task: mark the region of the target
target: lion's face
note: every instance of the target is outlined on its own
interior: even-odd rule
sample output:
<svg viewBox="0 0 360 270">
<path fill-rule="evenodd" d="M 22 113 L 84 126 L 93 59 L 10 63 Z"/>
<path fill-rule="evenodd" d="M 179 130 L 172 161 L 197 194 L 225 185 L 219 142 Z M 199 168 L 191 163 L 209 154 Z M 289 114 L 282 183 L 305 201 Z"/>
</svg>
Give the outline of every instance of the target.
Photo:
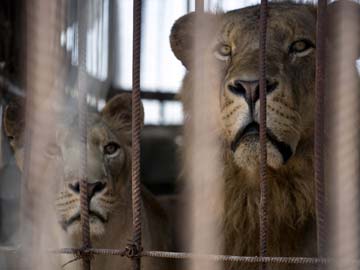
<svg viewBox="0 0 360 270">
<path fill-rule="evenodd" d="M 111 123 L 107 123 L 101 116 L 95 115 L 89 115 L 88 132 L 87 167 L 90 222 L 91 235 L 101 235 L 105 233 L 107 223 L 111 221 L 112 216 L 116 213 L 122 200 L 121 195 L 124 195 L 121 189 L 129 188 L 128 180 L 128 175 L 131 162 L 131 134 L 128 126 L 123 130 L 112 130 Z M 56 205 L 59 221 L 64 230 L 71 234 L 75 233 L 79 235 L 81 231 L 80 216 L 80 194 L 79 169 L 81 165 L 80 152 L 79 134 L 76 122 L 74 127 L 60 131 L 58 140 L 56 145 L 50 145 L 48 149 L 52 152 L 50 157 L 59 167 L 63 169 L 63 174 L 56 174 L 62 179 L 58 179 L 64 184 L 57 193 Z"/>
<path fill-rule="evenodd" d="M 268 16 L 266 64 L 267 70 L 266 78 L 267 82 L 266 90 L 267 94 L 267 139 L 268 165 L 274 168 L 279 168 L 295 155 L 299 141 L 312 137 L 314 88 L 315 74 L 315 40 L 316 12 L 313 6 L 285 3 L 269 4 Z M 213 58 L 220 81 L 213 84 L 219 94 L 220 120 L 222 127 L 222 137 L 233 156 L 236 164 L 242 168 L 256 167 L 259 159 L 259 60 L 259 5 L 218 15 L 207 16 L 206 20 L 217 20 L 216 26 L 209 36 L 209 47 L 205 53 L 207 59 Z M 192 75 L 191 64 L 185 53 L 191 53 L 185 41 L 191 39 L 186 31 L 192 32 L 189 26 L 194 23 L 194 17 L 192 13 L 178 20 L 173 27 L 171 38 L 172 47 L 175 54 L 189 69 L 188 78 Z"/>
<path fill-rule="evenodd" d="M 87 152 L 87 173 L 91 237 L 100 237 L 105 234 L 108 224 L 112 222 L 114 218 L 119 217 L 119 210 L 126 199 L 130 186 L 129 173 L 131 169 L 131 95 L 123 94 L 115 97 L 108 103 L 100 114 L 88 113 Z M 81 235 L 80 210 L 80 185 L 79 172 L 82 162 L 80 158 L 81 147 L 79 137 L 77 117 L 68 125 L 63 123 L 57 128 L 55 138 L 45 148 L 43 155 L 48 161 L 44 173 L 54 177 L 56 199 L 55 206 L 59 224 L 67 234 L 76 237 Z M 15 153 L 22 152 L 22 147 L 16 147 L 16 142 L 13 146 Z M 8 118 L 5 114 L 5 124 L 9 127 Z"/>
</svg>

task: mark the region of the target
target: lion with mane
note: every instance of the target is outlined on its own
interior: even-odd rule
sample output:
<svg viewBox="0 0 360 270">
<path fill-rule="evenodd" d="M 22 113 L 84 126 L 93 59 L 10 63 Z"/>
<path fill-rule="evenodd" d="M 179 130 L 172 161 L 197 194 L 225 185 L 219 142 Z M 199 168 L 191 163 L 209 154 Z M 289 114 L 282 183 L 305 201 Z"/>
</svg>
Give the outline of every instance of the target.
<svg viewBox="0 0 360 270">
<path fill-rule="evenodd" d="M 316 6 L 310 4 L 286 2 L 275 2 L 268 5 L 266 64 L 267 68 L 266 78 L 267 124 L 266 136 L 268 184 L 268 256 L 295 257 L 316 257 L 316 220 L 313 158 L 314 146 L 314 111 L 316 32 L 317 11 Z M 207 70 L 203 76 L 211 86 L 208 93 L 215 92 L 218 98 L 219 125 L 221 126 L 220 139 L 224 169 L 223 176 L 225 195 L 221 224 L 224 235 L 224 253 L 228 255 L 249 256 L 259 256 L 259 205 L 260 201 L 259 148 L 259 29 L 260 6 L 256 5 L 220 14 L 203 13 L 199 15 L 201 25 L 207 26 L 201 33 L 207 46 L 199 47 L 201 51 L 194 51 L 197 47 L 192 46 L 195 39 L 195 13 L 187 14 L 176 21 L 171 32 L 170 41 L 173 52 L 187 69 L 181 90 L 181 96 L 184 106 L 186 126 L 191 118 L 191 107 L 195 64 L 193 54 L 204 55 Z M 229 269 L 257 269 L 258 265 L 232 263 L 227 265 Z M 272 265 L 273 269 L 313 268 L 308 265 Z M 215 82 L 212 74 L 216 73 L 221 78 Z"/>
</svg>

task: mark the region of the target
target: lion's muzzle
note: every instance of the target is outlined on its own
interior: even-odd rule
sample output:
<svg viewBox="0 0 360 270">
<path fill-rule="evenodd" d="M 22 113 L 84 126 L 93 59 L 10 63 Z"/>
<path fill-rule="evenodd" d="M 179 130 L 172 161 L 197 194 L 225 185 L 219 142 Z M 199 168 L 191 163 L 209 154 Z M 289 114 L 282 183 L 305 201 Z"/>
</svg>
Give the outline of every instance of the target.
<svg viewBox="0 0 360 270">
<path fill-rule="evenodd" d="M 247 125 L 239 130 L 231 143 L 231 148 L 232 152 L 235 152 L 242 141 L 245 137 L 251 136 L 255 137 L 258 142 L 259 136 L 259 124 L 256 122 L 252 122 Z M 273 133 L 268 127 L 266 131 L 266 136 L 268 140 L 281 154 L 283 159 L 283 163 L 286 163 L 289 159 L 292 156 L 293 152 L 290 146 L 284 142 L 280 141 Z"/>
</svg>

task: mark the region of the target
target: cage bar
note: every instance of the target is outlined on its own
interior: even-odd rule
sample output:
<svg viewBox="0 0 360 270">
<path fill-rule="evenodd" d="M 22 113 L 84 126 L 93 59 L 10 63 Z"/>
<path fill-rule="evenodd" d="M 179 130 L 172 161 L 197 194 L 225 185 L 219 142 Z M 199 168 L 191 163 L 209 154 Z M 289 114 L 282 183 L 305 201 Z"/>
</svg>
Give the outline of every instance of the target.
<svg viewBox="0 0 360 270">
<path fill-rule="evenodd" d="M 267 254 L 268 224 L 268 215 L 267 211 L 268 203 L 268 192 L 267 169 L 267 155 L 266 140 L 267 142 L 266 133 L 266 64 L 266 39 L 267 17 L 267 0 L 262 0 L 260 6 L 260 19 L 259 24 L 260 28 L 259 49 L 259 87 L 260 115 L 260 133 L 259 137 L 260 147 L 260 195 L 260 206 L 259 210 L 260 226 L 260 256 L 264 258 Z M 262 263 L 259 269 L 266 269 L 266 264 Z"/>
<path fill-rule="evenodd" d="M 82 230 L 82 239 L 83 249 L 85 250 L 91 247 L 90 235 L 89 214 L 88 189 L 87 176 L 87 103 L 86 96 L 87 98 L 86 81 L 86 47 L 87 25 L 87 17 L 88 5 L 87 1 L 79 0 L 78 3 L 78 19 L 79 23 L 78 32 L 78 89 L 79 94 L 78 98 L 79 124 L 80 154 L 80 166 L 79 170 L 80 188 L 80 211 Z M 90 270 L 91 268 L 90 256 L 83 256 L 83 270 Z"/>
<path fill-rule="evenodd" d="M 135 254 L 136 255 L 140 252 L 141 248 L 141 194 L 140 171 L 140 146 L 141 124 L 141 117 L 140 82 L 141 50 L 141 22 L 142 0 L 133 0 L 133 53 L 132 88 L 132 196 L 133 218 L 133 246 Z M 141 266 L 141 261 L 139 256 L 134 256 L 133 259 L 133 270 L 139 270 Z"/>
<path fill-rule="evenodd" d="M 54 113 L 51 109 L 51 105 L 58 99 L 58 87 L 57 76 L 61 61 L 60 36 L 62 13 L 61 9 L 63 2 L 59 1 L 34 0 L 26 4 L 26 44 L 25 71 L 24 78 L 27 91 L 24 118 L 25 116 L 25 154 L 24 152 L 21 198 L 21 233 L 22 249 L 20 250 L 17 268 L 40 269 L 49 269 L 51 262 L 51 257 L 38 255 L 46 253 L 47 246 L 57 244 L 54 237 L 50 232 L 47 220 L 42 217 L 44 215 L 55 219 L 49 206 L 51 201 L 53 181 L 51 175 L 45 175 L 43 170 L 47 165 L 48 160 L 44 159 L 43 154 L 47 145 L 53 137 Z"/>
<path fill-rule="evenodd" d="M 185 152 L 186 180 L 186 198 L 189 203 L 187 211 L 188 225 L 190 228 L 184 233 L 187 237 L 185 241 L 189 244 L 189 251 L 197 253 L 213 253 L 217 254 L 222 252 L 223 244 L 222 235 L 217 226 L 222 213 L 220 209 L 223 204 L 223 184 L 221 180 L 222 168 L 222 164 L 219 158 L 220 152 L 218 138 L 217 117 L 220 113 L 220 107 L 218 101 L 218 93 L 212 90 L 211 85 L 216 85 L 220 81 L 217 75 L 212 73 L 211 79 L 207 76 L 216 63 L 212 58 L 206 57 L 205 52 L 210 47 L 206 43 L 206 37 L 212 29 L 210 24 L 205 23 L 207 14 L 204 11 L 204 1 L 198 0 L 195 3 L 194 26 L 188 31 L 193 31 L 194 37 L 191 50 L 194 79 L 191 83 L 190 89 L 183 89 L 182 97 L 189 102 L 186 104 L 190 117 L 185 119 L 184 132 L 184 138 L 186 146 Z M 188 265 L 189 269 L 202 269 L 217 270 L 222 269 L 222 263 L 197 260 L 189 260 Z M 211 197 L 211 201 L 207 200 Z"/>
<path fill-rule="evenodd" d="M 359 191 L 360 163 L 360 134 L 359 130 L 360 116 L 360 78 L 355 66 L 355 62 L 360 52 L 360 7 L 356 3 L 349 1 L 338 1 L 328 8 L 329 18 L 327 25 L 331 25 L 328 35 L 332 46 L 331 52 L 328 53 L 329 83 L 325 93 L 326 109 L 326 131 L 329 137 L 325 150 L 332 154 L 329 161 L 325 159 L 326 171 L 326 183 L 330 183 L 329 201 L 331 211 L 329 215 L 331 227 L 329 231 L 329 256 L 335 257 L 335 264 L 329 269 L 343 269 L 352 270 L 359 269 L 359 265 L 350 262 L 359 258 Z"/>
<path fill-rule="evenodd" d="M 315 82 L 316 80 L 315 91 L 315 119 L 314 150 L 314 167 L 315 175 L 316 199 L 317 233 L 317 242 L 318 256 L 322 257 L 324 255 L 326 240 L 326 230 L 325 225 L 326 221 L 325 214 L 325 199 L 324 176 L 324 149 L 323 145 L 324 139 L 324 98 L 325 78 L 326 44 L 326 18 L 327 0 L 318 0 L 317 17 L 317 27 L 316 44 L 317 48 L 316 53 L 316 75 Z"/>
<path fill-rule="evenodd" d="M 142 251 L 140 256 L 145 257 L 151 257 L 168 259 L 183 260 L 200 260 L 204 261 L 227 262 L 239 262 L 255 264 L 267 263 L 274 264 L 306 264 L 310 265 L 325 264 L 330 264 L 335 263 L 333 259 L 326 258 L 310 257 L 267 257 L 245 256 L 237 256 L 223 255 L 211 254 L 199 253 L 177 252 L 171 252 L 152 250 L 147 251 Z M 91 248 L 86 251 L 89 253 L 101 255 L 116 256 L 127 256 L 126 250 L 107 249 L 103 249 Z M 68 254 L 72 254 L 77 253 L 82 251 L 81 249 L 71 248 L 64 248 L 59 250 L 53 251 L 53 253 Z M 360 260 L 356 260 L 343 260 L 346 262 L 351 263 L 355 265 L 360 265 Z"/>
</svg>

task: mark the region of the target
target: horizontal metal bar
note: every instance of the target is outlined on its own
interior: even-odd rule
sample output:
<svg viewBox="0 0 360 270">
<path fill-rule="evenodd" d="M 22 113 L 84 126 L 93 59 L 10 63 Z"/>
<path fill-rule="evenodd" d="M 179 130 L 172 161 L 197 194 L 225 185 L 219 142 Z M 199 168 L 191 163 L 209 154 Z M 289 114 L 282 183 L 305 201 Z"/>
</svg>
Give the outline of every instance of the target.
<svg viewBox="0 0 360 270">
<path fill-rule="evenodd" d="M 161 101 L 167 101 L 178 100 L 177 95 L 177 93 L 175 93 L 168 91 L 160 91 L 158 90 L 154 91 L 150 91 L 146 89 L 142 89 L 140 95 L 142 99 L 155 99 Z M 131 93 L 131 89 L 116 88 L 112 88 L 109 90 L 108 97 L 106 98 L 110 99 L 113 96 L 120 93 L 126 92 Z"/>
<path fill-rule="evenodd" d="M 17 86 L 13 83 L 7 78 L 0 75 L 0 88 L 4 88 L 4 90 L 16 96 L 23 97 L 26 95 L 24 90 Z"/>
<path fill-rule="evenodd" d="M 55 250 L 51 250 L 52 253 L 59 254 L 77 254 L 81 253 L 99 255 L 109 255 L 120 256 L 124 256 L 126 255 L 126 251 L 125 249 L 119 250 L 121 249 L 104 249 L 90 248 L 86 249 L 78 248 L 61 248 L 63 249 Z"/>
<path fill-rule="evenodd" d="M 0 253 L 15 253 L 19 251 L 20 249 L 20 247 L 12 246 L 0 246 Z"/>
<path fill-rule="evenodd" d="M 344 258 L 340 259 L 330 258 L 302 257 L 268 257 L 246 256 L 217 255 L 213 254 L 201 254 L 182 252 L 151 251 L 142 251 L 139 256 L 142 257 L 153 257 L 171 259 L 194 259 L 214 261 L 234 262 L 251 263 L 261 263 L 284 264 L 295 264 L 320 265 L 329 264 L 341 261 L 355 265 L 360 265 L 360 259 L 348 259 Z M 103 249 L 91 248 L 87 249 L 77 248 L 61 248 L 63 249 L 50 250 L 51 253 L 60 254 L 88 254 L 99 255 L 122 256 L 127 256 L 127 252 L 126 249 Z M 3 253 L 19 253 L 21 248 L 13 247 L 0 247 L 0 251 Z"/>
<path fill-rule="evenodd" d="M 152 251 L 143 251 L 140 256 L 149 257 L 171 258 L 176 259 L 196 259 L 218 261 L 232 262 L 255 263 L 268 263 L 291 264 L 325 264 L 330 263 L 333 259 L 324 258 L 302 257 L 274 257 L 240 256 L 221 255 L 205 254 L 199 254 L 179 252 L 174 252 Z"/>
<path fill-rule="evenodd" d="M 233 262 L 256 263 L 268 263 L 291 264 L 326 264 L 330 263 L 334 261 L 334 259 L 328 258 L 300 257 L 266 257 L 236 256 L 224 255 L 204 254 L 200 254 L 181 252 L 150 251 L 143 251 L 139 256 L 146 257 L 171 258 L 174 259 L 196 259 L 218 261 Z M 84 253 L 102 255 L 113 255 L 126 256 L 126 250 L 106 249 L 94 249 L 96 248 L 85 249 L 66 248 L 58 250 L 52 251 L 53 253 L 64 254 L 71 254 Z M 357 260 L 352 262 L 360 265 L 360 260 Z"/>
<path fill-rule="evenodd" d="M 173 101 L 178 100 L 177 95 L 178 94 L 170 91 L 171 90 L 160 91 L 158 90 L 152 91 L 145 89 L 144 88 L 141 92 L 141 98 L 144 99 L 153 99 L 161 101 Z M 26 94 L 25 91 L 14 84 L 9 80 L 7 78 L 0 75 L 0 87 L 4 88 L 7 91 L 14 95 L 22 97 L 25 97 Z M 126 92 L 131 93 L 131 89 L 116 88 L 112 87 L 109 91 L 108 95 L 111 96 L 121 93 Z"/>
</svg>

